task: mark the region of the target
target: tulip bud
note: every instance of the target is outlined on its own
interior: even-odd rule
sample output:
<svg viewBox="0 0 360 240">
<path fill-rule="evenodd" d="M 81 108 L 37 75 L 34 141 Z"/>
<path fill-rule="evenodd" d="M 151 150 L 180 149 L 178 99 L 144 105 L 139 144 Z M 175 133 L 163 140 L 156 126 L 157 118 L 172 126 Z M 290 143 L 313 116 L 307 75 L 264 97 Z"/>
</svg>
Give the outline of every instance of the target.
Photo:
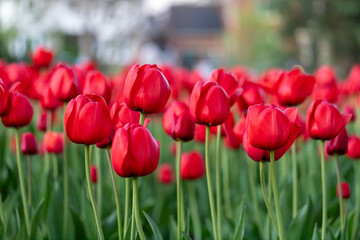
<svg viewBox="0 0 360 240">
<path fill-rule="evenodd" d="M 130 108 L 129 109 L 125 103 L 117 104 L 119 103 L 115 103 L 111 106 L 110 111 L 110 115 L 114 125 L 115 130 L 124 126 L 128 123 L 138 123 L 140 118 L 140 113 L 132 110 Z"/>
<path fill-rule="evenodd" d="M 62 104 L 54 95 L 50 88 L 51 87 L 48 87 L 44 89 L 41 96 L 40 97 L 40 103 L 42 108 L 46 110 L 53 111 L 57 109 L 58 107 L 62 105 Z"/>
<path fill-rule="evenodd" d="M 154 172 L 158 165 L 160 153 L 160 143 L 155 139 L 153 137 L 147 128 L 138 124 L 127 124 L 122 128 L 120 128 L 116 131 L 111 149 L 111 157 L 114 170 L 119 176 L 124 177 L 146 176 Z"/>
<path fill-rule="evenodd" d="M 348 149 L 348 136 L 346 128 L 344 127 L 337 136 L 329 141 L 326 142 L 326 151 L 328 155 L 343 155 L 347 153 Z"/>
<path fill-rule="evenodd" d="M 38 130 L 45 132 L 47 127 L 47 113 L 45 112 L 41 112 L 39 115 L 37 123 L 37 126 Z"/>
<path fill-rule="evenodd" d="M 205 171 L 205 167 L 203 158 L 200 153 L 196 151 L 192 151 L 188 153 L 183 153 L 181 156 L 181 166 L 180 168 L 181 178 L 185 180 L 193 180 L 201 178 L 204 175 Z"/>
<path fill-rule="evenodd" d="M 90 72 L 86 75 L 86 76 L 84 84 L 82 91 L 83 94 L 90 93 L 98 95 L 104 98 L 106 102 L 110 102 L 111 92 L 111 88 L 110 83 L 107 78 L 101 72 L 94 70 Z"/>
<path fill-rule="evenodd" d="M 5 115 L 2 116 L 2 121 L 5 127 L 22 127 L 27 125 L 31 122 L 33 115 L 33 109 L 31 104 L 28 98 L 24 95 L 20 93 L 16 92 L 11 92 L 9 95 L 9 108 Z"/>
<path fill-rule="evenodd" d="M 194 129 L 195 127 L 190 114 L 188 106 L 182 102 L 173 102 L 167 109 L 163 115 L 162 122 L 165 132 L 172 137 L 175 141 L 191 141 L 194 137 Z"/>
<path fill-rule="evenodd" d="M 165 184 L 169 184 L 173 183 L 174 179 L 174 174 L 173 169 L 171 165 L 172 164 L 165 163 L 161 165 L 160 165 L 158 170 L 157 173 L 157 178 L 160 183 Z"/>
<path fill-rule="evenodd" d="M 342 194 L 342 198 L 346 199 L 350 198 L 351 194 L 349 184 L 346 182 L 342 182 L 341 185 Z M 339 199 L 339 186 L 337 183 L 336 188 L 336 194 Z"/>
<path fill-rule="evenodd" d="M 53 51 L 43 46 L 40 46 L 36 48 L 32 55 L 32 57 L 34 64 L 38 67 L 48 67 L 53 59 L 54 55 Z"/>
<path fill-rule="evenodd" d="M 46 151 L 45 152 L 58 154 L 63 152 L 63 147 L 64 137 L 63 133 L 58 133 L 49 131 L 45 133 L 44 138 L 44 147 Z"/>
<path fill-rule="evenodd" d="M 109 111 L 104 99 L 102 97 L 92 94 L 86 94 L 85 96 L 79 95 L 74 99 L 71 100 L 67 106 L 65 111 L 64 124 L 66 133 L 68 137 L 72 142 L 76 143 L 89 145 L 94 144 L 100 142 L 110 135 L 112 123 Z"/>
<path fill-rule="evenodd" d="M 70 100 L 78 95 L 78 79 L 73 69 L 67 66 L 63 65 L 58 65 L 60 66 L 57 66 L 53 73 L 51 77 L 50 86 L 50 88 L 55 97 L 59 99 L 60 101 L 65 102 L 69 101 Z"/>
<path fill-rule="evenodd" d="M 22 154 L 27 155 L 34 155 L 38 153 L 38 148 L 37 143 L 35 137 L 31 132 L 27 132 L 22 135 L 21 142 L 21 148 Z"/>
<path fill-rule="evenodd" d="M 97 183 L 97 169 L 96 165 L 90 165 L 90 174 L 91 182 L 93 183 Z"/>
<path fill-rule="evenodd" d="M 353 159 L 359 159 L 360 157 L 360 140 L 357 136 L 353 135 L 354 136 L 350 136 L 348 140 L 348 147 L 347 156 Z"/>
<path fill-rule="evenodd" d="M 127 75 L 124 88 L 125 102 L 129 108 L 138 111 L 146 113 L 156 113 L 162 111 L 166 104 L 169 98 L 171 92 L 170 85 L 161 71 L 156 65 L 151 65 L 147 64 L 140 67 L 137 63 L 129 71 Z"/>
</svg>

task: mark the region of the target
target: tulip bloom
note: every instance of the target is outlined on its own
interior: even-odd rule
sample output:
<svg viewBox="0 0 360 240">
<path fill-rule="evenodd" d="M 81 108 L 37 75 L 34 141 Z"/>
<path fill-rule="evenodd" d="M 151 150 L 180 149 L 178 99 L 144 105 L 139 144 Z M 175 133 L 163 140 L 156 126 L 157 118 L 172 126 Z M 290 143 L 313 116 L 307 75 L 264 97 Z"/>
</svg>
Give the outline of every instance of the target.
<svg viewBox="0 0 360 240">
<path fill-rule="evenodd" d="M 105 139 L 110 134 L 112 123 L 109 111 L 105 101 L 102 97 L 92 94 L 87 94 L 84 96 L 80 95 L 70 101 L 66 108 L 65 112 L 64 121 L 65 130 L 68 137 L 72 142 L 82 144 L 88 145 L 95 144 Z"/>
<path fill-rule="evenodd" d="M 349 184 L 346 182 L 342 182 L 341 185 L 342 194 L 342 198 L 346 199 L 350 198 L 351 194 Z M 339 185 L 337 185 L 336 188 L 336 194 L 339 199 Z"/>
<path fill-rule="evenodd" d="M 82 91 L 83 94 L 90 93 L 92 93 L 103 97 L 107 103 L 110 101 L 111 93 L 111 88 L 110 83 L 106 76 L 105 76 L 99 71 L 93 70 L 86 75 L 84 85 Z"/>
<path fill-rule="evenodd" d="M 166 133 L 172 137 L 176 141 L 191 141 L 194 137 L 194 132 L 195 126 L 190 114 L 188 106 L 182 102 L 173 102 L 167 109 L 164 114 L 162 120 L 162 124 Z"/>
<path fill-rule="evenodd" d="M 151 65 L 147 64 L 140 67 L 137 63 L 129 71 L 126 78 L 125 83 L 124 90 L 125 102 L 129 108 L 138 111 L 146 113 L 157 113 L 163 110 L 170 96 L 171 91 L 170 86 L 167 80 L 159 68 L 155 65 Z"/>
<path fill-rule="evenodd" d="M 205 171 L 205 167 L 204 160 L 202 156 L 199 152 L 195 151 L 192 151 L 188 153 L 183 153 L 181 156 L 181 178 L 185 180 L 193 180 L 201 178 L 204 175 Z"/>
<path fill-rule="evenodd" d="M 360 157 L 360 138 L 356 137 L 358 136 L 352 135 L 354 136 L 350 136 L 348 140 L 348 147 L 347 156 L 353 159 L 359 159 Z"/>
<path fill-rule="evenodd" d="M 190 112 L 192 116 L 196 123 L 211 126 L 215 126 L 224 123 L 227 118 L 230 111 L 230 102 L 229 98 L 227 94 L 221 86 L 214 82 L 209 82 L 203 83 L 199 81 L 194 87 L 190 97 Z"/>
<path fill-rule="evenodd" d="M 39 131 L 43 131 L 44 132 L 46 131 L 47 119 L 47 113 L 45 112 L 41 112 L 38 117 L 37 123 L 37 127 Z"/>
<path fill-rule="evenodd" d="M 341 114 L 335 105 L 328 103 L 326 100 L 318 99 L 312 103 L 309 108 L 307 113 L 306 120 L 306 127 L 307 131 L 311 137 L 315 139 L 328 140 L 335 138 L 339 133 L 347 124 L 350 121 L 351 115 L 347 114 Z"/>
<path fill-rule="evenodd" d="M 356 118 L 355 111 L 353 107 L 347 104 L 344 106 L 344 113 L 352 115 L 351 116 L 350 122 L 354 122 Z"/>
<path fill-rule="evenodd" d="M 237 104 L 240 112 L 246 112 L 249 107 L 253 105 L 258 104 L 264 103 L 263 97 L 261 96 L 258 85 L 247 80 L 246 80 L 242 83 L 241 88 L 241 92 L 236 101 Z"/>
<path fill-rule="evenodd" d="M 9 95 L 8 103 L 9 108 L 5 115 L 2 116 L 2 121 L 4 125 L 4 126 L 9 127 L 17 127 L 15 128 L 22 127 L 27 125 L 31 122 L 33 115 L 33 109 L 31 104 L 28 98 L 24 95 L 20 93 L 16 92 L 11 92 Z"/>
<path fill-rule="evenodd" d="M 129 109 L 125 103 L 117 104 L 119 103 L 115 103 L 111 106 L 110 111 L 110 115 L 114 125 L 115 130 L 124 126 L 128 123 L 139 123 L 140 115 L 140 113 L 132 110 L 130 108 Z"/>
<path fill-rule="evenodd" d="M 90 168 L 90 172 L 91 182 L 93 183 L 97 183 L 97 167 L 95 165 L 91 165 Z"/>
<path fill-rule="evenodd" d="M 21 150 L 24 155 L 33 155 L 38 153 L 38 148 L 37 143 L 35 137 L 31 132 L 27 132 L 22 135 L 21 142 Z"/>
<path fill-rule="evenodd" d="M 205 125 L 195 124 L 195 133 L 194 137 L 196 141 L 203 143 L 205 142 L 206 128 L 206 126 Z"/>
<path fill-rule="evenodd" d="M 40 98 L 40 103 L 42 108 L 49 111 L 53 111 L 57 109 L 58 107 L 62 105 L 58 98 L 56 98 L 50 88 L 51 87 L 46 87 L 48 88 L 45 88 Z"/>
<path fill-rule="evenodd" d="M 343 128 L 337 136 L 329 141 L 326 142 L 326 151 L 328 155 L 343 155 L 347 153 L 348 149 L 348 136 L 346 128 Z"/>
<path fill-rule="evenodd" d="M 51 63 L 54 57 L 54 55 L 53 51 L 43 46 L 40 46 L 36 48 L 32 55 L 32 57 L 34 64 L 38 67 L 48 67 Z"/>
<path fill-rule="evenodd" d="M 231 98 L 237 89 L 239 85 L 239 81 L 238 80 L 232 73 L 224 71 L 223 69 L 215 69 L 211 74 L 210 78 L 210 82 L 217 82 L 219 86 L 223 87 L 223 88 L 230 98 Z"/>
<path fill-rule="evenodd" d="M 165 184 L 171 184 L 174 180 L 174 174 L 173 169 L 171 165 L 172 164 L 165 163 L 160 166 L 157 172 L 157 178 L 160 183 Z"/>
<path fill-rule="evenodd" d="M 53 73 L 51 77 L 50 86 L 50 88 L 55 97 L 59 99 L 60 101 L 65 102 L 69 101 L 70 100 L 78 95 L 78 80 L 77 76 L 72 68 L 64 65 L 60 65 L 58 66 L 57 66 Z"/>
<path fill-rule="evenodd" d="M 58 154 L 63 152 L 64 144 L 64 137 L 63 133 L 60 133 L 49 131 L 45 133 L 44 138 L 44 145 L 46 152 Z"/>
<path fill-rule="evenodd" d="M 158 165 L 160 153 L 160 143 L 155 139 L 153 137 L 148 129 L 139 124 L 127 124 L 122 128 L 120 128 L 116 131 L 111 149 L 111 157 L 114 170 L 120 177 L 139 177 L 148 175 L 155 171 Z"/>
<path fill-rule="evenodd" d="M 8 96 L 9 94 L 7 88 L 1 79 L 0 77 L 0 116 L 4 115 L 6 112 L 8 108 Z"/>
</svg>

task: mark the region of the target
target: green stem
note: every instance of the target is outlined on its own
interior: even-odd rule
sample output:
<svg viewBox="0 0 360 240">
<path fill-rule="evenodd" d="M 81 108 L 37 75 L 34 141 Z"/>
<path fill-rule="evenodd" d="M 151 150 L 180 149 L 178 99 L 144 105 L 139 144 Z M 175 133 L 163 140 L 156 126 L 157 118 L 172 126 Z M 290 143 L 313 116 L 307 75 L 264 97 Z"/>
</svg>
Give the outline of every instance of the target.
<svg viewBox="0 0 360 240">
<path fill-rule="evenodd" d="M 125 205 L 124 222 L 124 237 L 125 237 L 128 225 L 129 218 L 130 206 L 130 194 L 131 180 L 130 178 L 126 178 L 125 181 Z M 133 232 L 134 231 L 131 231 L 131 235 Z M 131 229 L 133 229 L 132 227 Z"/>
<path fill-rule="evenodd" d="M 57 181 L 58 175 L 58 168 L 56 156 L 55 154 L 52 154 L 53 164 L 53 172 L 55 181 Z"/>
<path fill-rule="evenodd" d="M 206 176 L 208 188 L 208 192 L 209 198 L 210 207 L 212 223 L 214 238 L 216 240 L 218 239 L 218 236 L 216 222 L 216 216 L 214 203 L 213 196 L 213 192 L 211 178 L 210 165 L 209 167 L 210 162 L 209 155 L 209 148 L 210 140 L 209 142 L 210 130 L 210 126 L 206 126 L 206 133 L 205 148 L 205 152 L 206 172 Z"/>
<path fill-rule="evenodd" d="M 270 167 L 268 167 L 268 191 L 269 203 L 271 207 L 272 201 L 272 180 L 270 171 Z"/>
<path fill-rule="evenodd" d="M 90 175 L 90 168 L 89 149 L 89 145 L 85 145 L 85 166 L 86 178 L 89 195 L 95 218 L 98 233 L 100 240 L 104 240 L 104 236 L 103 231 L 101 225 L 100 219 L 98 214 L 95 202 L 94 197 Z"/>
<path fill-rule="evenodd" d="M 354 219 L 353 230 L 351 235 L 351 239 L 355 239 L 358 230 L 358 226 L 360 210 L 360 184 L 358 184 L 360 181 L 360 165 L 358 162 L 354 162 L 355 168 L 354 179 L 355 177 L 356 195 L 355 210 Z"/>
<path fill-rule="evenodd" d="M 68 209 L 69 198 L 68 189 L 68 171 L 67 154 L 66 150 L 67 150 L 66 142 L 67 140 L 67 136 L 65 130 L 65 126 L 63 129 L 64 138 L 63 145 L 63 181 L 64 201 L 64 205 L 63 218 L 64 222 L 63 227 L 63 239 L 66 239 L 67 237 Z M 66 104 L 65 102 L 63 108 L 63 112 L 65 115 Z"/>
<path fill-rule="evenodd" d="M 222 166 L 222 170 L 224 194 L 225 202 L 226 213 L 229 218 L 231 218 L 232 214 L 231 204 L 230 197 L 230 178 L 229 163 L 228 152 L 226 149 L 221 153 L 223 153 Z"/>
<path fill-rule="evenodd" d="M 183 142 L 179 141 L 175 144 L 177 144 L 176 161 L 176 175 L 177 195 L 177 236 L 178 240 L 182 239 L 181 238 L 181 233 L 182 213 L 181 209 L 182 205 L 181 200 L 182 200 L 181 195 L 182 191 L 181 190 L 181 180 L 180 176 L 181 160 L 182 143 Z"/>
<path fill-rule="evenodd" d="M 133 219 L 135 219 L 137 229 L 141 240 L 145 240 L 146 238 L 143 231 L 141 223 L 139 211 L 138 194 L 138 179 L 137 177 L 133 177 Z"/>
<path fill-rule="evenodd" d="M 295 142 L 294 142 L 291 148 L 292 165 L 293 175 L 293 191 L 292 214 L 292 218 L 295 218 L 297 214 L 298 196 L 298 184 L 297 169 L 296 150 L 296 146 Z"/>
<path fill-rule="evenodd" d="M 23 178 L 21 163 L 20 156 L 20 152 L 19 133 L 19 129 L 17 128 L 15 128 L 16 146 L 16 151 L 18 170 L 20 186 L 21 193 L 23 206 L 25 219 L 27 233 L 29 236 L 30 232 L 30 223 L 29 219 L 28 208 L 25 190 Z"/>
<path fill-rule="evenodd" d="M 250 191 L 251 196 L 254 208 L 254 213 L 255 213 L 254 217 L 257 224 L 259 228 L 260 229 L 262 222 L 260 218 L 260 215 L 258 205 L 258 200 L 257 198 L 255 181 L 253 164 L 255 164 L 249 157 L 246 162 L 247 164 L 249 177 Z M 265 187 L 265 184 L 264 185 Z M 265 188 L 264 189 L 265 191 Z"/>
<path fill-rule="evenodd" d="M 275 159 L 274 156 L 274 150 L 270 151 L 270 171 L 272 182 L 272 186 L 273 190 L 274 200 L 276 212 L 278 223 L 279 236 L 280 240 L 283 240 L 284 238 L 284 234 L 283 230 L 281 213 L 279 203 L 277 187 L 276 182 L 276 178 L 274 170 Z"/>
<path fill-rule="evenodd" d="M 268 196 L 266 192 L 264 170 L 265 163 L 266 162 L 262 161 L 260 163 L 260 180 L 261 188 L 264 200 L 266 206 L 271 220 L 278 232 L 278 225 L 276 221 L 275 214 L 274 214 L 270 204 L 269 201 Z"/>
<path fill-rule="evenodd" d="M 322 196 L 323 200 L 322 205 L 323 205 L 322 214 L 322 230 L 321 239 L 324 240 L 325 240 L 326 228 L 327 210 L 326 191 L 326 187 L 325 168 L 325 155 L 324 157 L 325 151 L 325 140 L 321 140 L 321 168 L 322 186 Z"/>
<path fill-rule="evenodd" d="M 201 234 L 202 236 L 201 229 L 200 217 L 199 215 L 197 203 L 196 198 L 197 200 L 195 190 L 193 181 L 188 184 L 189 198 L 189 202 L 191 214 L 192 224 L 193 222 L 194 239 L 199 240 L 197 239 L 202 239 Z"/>
<path fill-rule="evenodd" d="M 218 235 L 218 239 L 222 239 L 221 219 L 221 212 L 222 214 L 221 207 L 221 188 L 220 169 L 220 152 L 221 132 L 221 125 L 218 125 L 217 127 L 216 146 L 215 163 L 216 173 L 215 178 L 216 176 L 216 200 L 217 208 L 216 206 L 217 212 L 217 219 Z"/>
<path fill-rule="evenodd" d="M 340 215 L 341 229 L 341 233 L 344 229 L 344 210 L 343 208 L 344 204 L 344 200 L 342 196 L 343 196 L 342 190 L 341 183 L 340 171 L 339 160 L 338 156 L 335 157 L 336 163 L 336 168 L 337 180 L 339 195 L 339 203 Z"/>
<path fill-rule="evenodd" d="M 100 219 L 101 219 L 102 205 L 102 169 L 100 155 L 100 149 L 96 148 L 95 149 L 96 158 L 97 174 L 97 180 L 96 189 L 97 199 L 96 197 L 99 214 Z"/>
<path fill-rule="evenodd" d="M 141 112 L 140 115 L 139 124 L 143 125 L 144 123 L 145 117 L 145 113 Z"/>
<path fill-rule="evenodd" d="M 121 220 L 121 215 L 119 199 L 118 194 L 116 183 L 114 176 L 112 165 L 111 163 L 109 150 L 106 150 L 106 152 L 109 168 L 111 178 L 114 192 L 116 207 L 117 211 L 118 229 L 118 234 L 119 240 L 121 240 L 123 239 L 122 230 L 121 225 L 122 227 Z"/>
<path fill-rule="evenodd" d="M 31 159 L 30 155 L 27 155 L 27 176 L 28 192 L 28 202 L 31 207 L 32 202 L 31 185 Z"/>
</svg>

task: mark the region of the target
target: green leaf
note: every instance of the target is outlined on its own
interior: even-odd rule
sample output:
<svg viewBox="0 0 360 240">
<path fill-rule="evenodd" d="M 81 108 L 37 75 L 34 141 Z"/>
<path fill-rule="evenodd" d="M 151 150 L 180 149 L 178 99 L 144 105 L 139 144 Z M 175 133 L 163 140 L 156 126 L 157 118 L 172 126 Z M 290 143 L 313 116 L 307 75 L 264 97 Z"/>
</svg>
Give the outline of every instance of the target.
<svg viewBox="0 0 360 240">
<path fill-rule="evenodd" d="M 149 224 L 153 232 L 155 239 L 156 240 L 163 240 L 163 239 L 159 230 L 156 224 L 151 217 L 147 214 L 146 213 L 144 210 L 143 213 Z"/>
<path fill-rule="evenodd" d="M 39 222 L 41 211 L 44 205 L 45 200 L 43 199 L 42 199 L 36 208 L 33 216 L 31 222 L 30 239 L 35 239 L 36 231 L 36 230 L 39 225 L 38 221 Z"/>
<path fill-rule="evenodd" d="M 1 193 L 0 196 L 0 214 L 1 220 L 3 224 L 4 228 L 4 232 L 6 233 L 6 223 L 4 211 L 4 208 Z"/>
<path fill-rule="evenodd" d="M 193 240 L 191 238 L 186 232 L 182 231 L 182 239 L 189 240 Z"/>
<path fill-rule="evenodd" d="M 312 240 L 320 240 L 321 239 L 319 231 L 317 225 L 317 223 L 315 223 L 314 229 L 312 237 Z"/>
<path fill-rule="evenodd" d="M 74 225 L 75 234 L 74 239 L 86 239 L 86 233 L 84 225 L 81 219 L 76 211 L 71 208 L 70 207 L 70 211 L 71 215 Z"/>
<path fill-rule="evenodd" d="M 311 233 L 308 229 L 308 223 L 311 222 L 312 212 L 312 205 L 310 200 L 308 200 L 306 204 L 299 210 L 297 215 L 293 221 L 290 224 L 286 239 L 308 239 L 311 237 Z"/>
<path fill-rule="evenodd" d="M 246 211 L 246 206 L 243 201 L 240 206 L 238 217 L 239 215 L 239 218 L 236 226 L 234 235 L 233 240 L 238 240 L 243 239 L 245 229 Z"/>
<path fill-rule="evenodd" d="M 346 240 L 346 232 L 348 224 L 348 219 L 347 221 L 348 216 L 346 213 L 344 223 L 344 229 L 341 234 L 341 238 L 339 239 L 343 240 Z"/>
</svg>

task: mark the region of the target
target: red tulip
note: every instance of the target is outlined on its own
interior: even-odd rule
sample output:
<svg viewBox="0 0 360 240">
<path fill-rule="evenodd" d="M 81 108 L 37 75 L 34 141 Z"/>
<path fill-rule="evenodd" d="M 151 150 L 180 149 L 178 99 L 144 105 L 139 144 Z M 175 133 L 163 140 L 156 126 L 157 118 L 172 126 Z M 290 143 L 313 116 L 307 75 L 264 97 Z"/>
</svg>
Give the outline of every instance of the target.
<svg viewBox="0 0 360 240">
<path fill-rule="evenodd" d="M 240 95 L 237 99 L 237 104 L 240 112 L 246 112 L 248 108 L 249 107 L 253 105 L 258 104 L 264 103 L 264 101 L 260 93 L 258 85 L 249 81 L 245 80 L 242 85 L 241 88 L 242 90 Z"/>
<path fill-rule="evenodd" d="M 160 143 L 155 139 L 153 137 L 147 128 L 138 124 L 127 124 L 122 128 L 120 128 L 116 131 L 111 149 L 111 157 L 114 170 L 119 176 L 124 177 L 146 176 L 154 172 L 158 165 L 160 153 Z"/>
<path fill-rule="evenodd" d="M 41 112 L 39 115 L 37 123 L 37 126 L 38 130 L 42 131 L 46 131 L 47 125 L 47 113 L 45 112 Z"/>
<path fill-rule="evenodd" d="M 351 194 L 349 184 L 346 182 L 342 182 L 341 185 L 342 194 L 342 198 L 346 199 L 350 198 Z M 336 188 L 336 194 L 339 199 L 339 186 L 337 183 Z"/>
<path fill-rule="evenodd" d="M 246 119 L 244 116 L 234 127 L 233 123 L 229 124 L 228 123 L 229 121 L 227 120 L 224 125 L 224 127 L 226 134 L 225 143 L 229 148 L 236 149 L 240 147 L 243 140 L 243 135 L 245 130 L 246 124 Z"/>
<path fill-rule="evenodd" d="M 20 93 L 16 92 L 11 92 L 9 95 L 9 100 L 8 98 L 9 104 L 9 108 L 5 115 L 2 116 L 2 121 L 5 127 L 22 127 L 27 125 L 31 122 L 33 115 L 33 109 L 31 104 L 28 98 L 24 95 Z"/>
<path fill-rule="evenodd" d="M 160 165 L 157 172 L 157 178 L 160 183 L 165 184 L 171 184 L 174 180 L 174 172 L 172 167 L 171 164 L 165 163 L 161 165 Z"/>
<path fill-rule="evenodd" d="M 215 126 L 224 123 L 230 111 L 230 102 L 229 98 L 224 89 L 214 82 L 207 82 L 203 84 L 202 82 L 198 82 L 194 87 L 190 97 L 190 112 L 192 116 L 196 123 L 206 125 Z"/>
<path fill-rule="evenodd" d="M 336 76 L 335 72 L 332 67 L 328 66 L 323 66 L 316 70 L 315 74 L 316 82 L 313 93 L 313 99 L 317 99 L 320 98 L 325 99 L 330 102 L 336 102 L 338 95 L 338 89 L 336 81 Z"/>
<path fill-rule="evenodd" d="M 228 72 L 226 72 L 222 69 L 216 69 L 211 73 L 210 80 L 212 82 L 217 82 L 226 92 L 230 98 L 234 94 L 237 89 L 239 85 L 239 81 L 238 80 L 232 73 Z"/>
<path fill-rule="evenodd" d="M 37 143 L 35 137 L 31 132 L 27 132 L 22 135 L 21 142 L 21 148 L 22 154 L 27 155 L 34 155 L 38 153 L 38 148 Z"/>
<path fill-rule="evenodd" d="M 181 156 L 181 166 L 180 168 L 181 178 L 185 180 L 193 180 L 201 178 L 204 175 L 205 171 L 205 167 L 203 158 L 201 154 L 196 151 L 192 151 L 188 153 L 183 153 Z"/>
<path fill-rule="evenodd" d="M 163 110 L 169 98 L 171 92 L 170 85 L 161 71 L 156 65 L 151 65 L 147 64 L 140 67 L 137 63 L 130 69 L 126 78 L 124 89 L 125 102 L 129 108 L 138 111 L 146 113 L 157 113 Z"/>
<path fill-rule="evenodd" d="M 348 147 L 348 136 L 346 128 L 344 127 L 337 136 L 329 141 L 326 142 L 326 151 L 328 155 L 343 155 L 347 153 Z"/>
<path fill-rule="evenodd" d="M 283 78 L 286 73 L 286 71 L 282 69 L 278 69 L 274 68 L 273 69 L 269 69 L 264 72 L 261 77 L 261 82 L 259 82 L 259 85 L 267 92 L 271 94 L 276 94 L 276 91 L 278 87 L 278 85 L 280 81 L 279 80 Z"/>
<path fill-rule="evenodd" d="M 85 96 L 79 95 L 74 99 L 71 100 L 66 108 L 65 112 L 64 123 L 66 133 L 68 137 L 72 142 L 76 143 L 89 145 L 98 143 L 105 139 L 110 133 L 112 127 L 112 123 L 109 111 L 104 99 L 102 97 L 92 94 L 86 94 Z"/>
<path fill-rule="evenodd" d="M 130 108 L 129 109 L 125 103 L 117 104 L 119 103 L 115 103 L 111 106 L 110 111 L 110 115 L 114 125 L 115 130 L 124 126 L 128 123 L 139 123 L 140 115 L 140 113 L 132 110 Z"/>
<path fill-rule="evenodd" d="M 339 133 L 347 124 L 350 120 L 351 116 L 349 114 L 345 114 L 341 115 L 339 111 L 335 105 L 328 103 L 326 100 L 318 99 L 312 103 L 309 108 L 307 113 L 306 120 L 306 128 L 311 138 L 317 139 L 328 140 L 335 138 Z"/>
<path fill-rule="evenodd" d="M 195 124 L 195 133 L 194 137 L 196 141 L 203 143 L 205 143 L 206 127 L 207 126 L 203 125 Z"/>
<path fill-rule="evenodd" d="M 0 116 L 4 115 L 8 109 L 8 99 L 9 95 L 8 90 L 4 83 L 0 77 Z"/>
<path fill-rule="evenodd" d="M 353 107 L 347 104 L 344 106 L 344 113 L 352 115 L 351 116 L 350 122 L 354 122 L 356 118 L 355 113 L 355 111 Z"/>
<path fill-rule="evenodd" d="M 12 84 L 9 82 L 11 82 L 8 74 L 6 70 L 5 69 L 5 65 L 3 66 L 0 65 L 0 79 L 3 83 L 2 84 L 7 87 L 8 87 Z"/>
<path fill-rule="evenodd" d="M 351 69 L 347 79 L 347 83 L 348 81 L 352 87 L 352 92 L 358 92 L 360 89 L 360 66 L 359 64 L 355 64 Z"/>
<path fill-rule="evenodd" d="M 97 169 L 96 165 L 90 165 L 90 174 L 91 182 L 93 183 L 97 183 Z"/>
<path fill-rule="evenodd" d="M 69 67 L 64 65 L 61 65 L 57 66 L 53 73 L 51 77 L 50 88 L 55 97 L 59 99 L 61 101 L 66 102 L 70 100 L 78 95 L 78 80 L 77 76 L 72 68 Z"/>
<path fill-rule="evenodd" d="M 359 159 L 360 157 L 360 140 L 357 136 L 353 135 L 354 136 L 350 136 L 348 140 L 348 147 L 347 156 L 353 159 Z"/>
<path fill-rule="evenodd" d="M 115 132 L 114 128 L 115 127 L 111 126 L 111 130 L 109 134 L 105 139 L 100 142 L 96 143 L 96 147 L 103 149 L 106 149 L 111 147 L 113 139 Z"/>
<path fill-rule="evenodd" d="M 36 48 L 32 55 L 32 58 L 35 65 L 39 67 L 48 67 L 53 59 L 54 55 L 53 51 L 43 46 L 40 46 Z"/>
<path fill-rule="evenodd" d="M 101 96 L 105 99 L 106 103 L 110 101 L 111 93 L 111 88 L 110 83 L 106 76 L 105 76 L 99 71 L 94 70 L 88 73 L 87 73 L 82 91 L 83 94 L 90 93 L 92 93 Z"/>
<path fill-rule="evenodd" d="M 64 137 L 63 133 L 60 133 L 49 131 L 45 133 L 44 138 L 44 147 L 46 151 L 45 152 L 58 154 L 63 152 L 63 147 Z"/>
<path fill-rule="evenodd" d="M 194 137 L 194 128 L 195 128 L 193 120 L 192 120 L 188 106 L 184 103 L 179 101 L 180 102 L 174 102 L 168 107 L 163 116 L 162 120 L 162 124 L 166 133 L 171 136 L 174 140 L 179 141 L 191 141 Z"/>
<path fill-rule="evenodd" d="M 40 98 L 40 103 L 42 108 L 46 110 L 53 111 L 57 109 L 58 107 L 62 105 L 58 98 L 56 98 L 50 88 L 51 87 L 46 87 L 43 92 L 43 93 Z"/>
</svg>

